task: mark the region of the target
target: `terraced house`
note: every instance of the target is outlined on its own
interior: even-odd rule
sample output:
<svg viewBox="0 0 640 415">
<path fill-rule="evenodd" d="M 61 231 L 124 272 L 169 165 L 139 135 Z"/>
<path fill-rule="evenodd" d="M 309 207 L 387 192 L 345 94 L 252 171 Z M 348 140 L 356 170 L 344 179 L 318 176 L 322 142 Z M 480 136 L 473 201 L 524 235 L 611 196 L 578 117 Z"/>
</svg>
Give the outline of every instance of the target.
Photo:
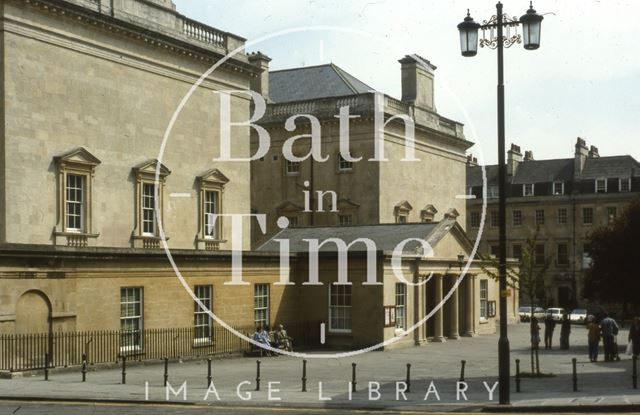
<svg viewBox="0 0 640 415">
<path fill-rule="evenodd" d="M 507 220 L 508 256 L 521 260 L 523 246 L 528 236 L 532 238 L 539 227 L 538 242 L 535 248 L 535 259 L 540 266 L 548 257 L 552 258 L 546 297 L 550 306 L 572 307 L 588 302 L 582 295 L 584 269 L 589 268 L 590 260 L 587 251 L 589 231 L 599 226 L 605 226 L 619 214 L 628 202 L 640 195 L 640 163 L 628 155 L 600 157 L 597 147 L 588 147 L 584 139 L 578 138 L 575 145 L 574 158 L 535 160 L 531 151 L 525 151 L 523 155 L 519 146 L 513 144 L 508 152 L 507 163 L 508 182 L 507 193 Z M 497 204 L 498 190 L 497 165 L 485 166 L 487 185 L 487 208 L 482 237 L 481 252 L 490 255 L 498 255 L 498 217 Z M 482 169 L 470 156 L 467 168 L 467 193 L 472 197 L 467 203 L 467 229 L 472 238 L 478 233 L 481 224 L 483 188 Z"/>
</svg>

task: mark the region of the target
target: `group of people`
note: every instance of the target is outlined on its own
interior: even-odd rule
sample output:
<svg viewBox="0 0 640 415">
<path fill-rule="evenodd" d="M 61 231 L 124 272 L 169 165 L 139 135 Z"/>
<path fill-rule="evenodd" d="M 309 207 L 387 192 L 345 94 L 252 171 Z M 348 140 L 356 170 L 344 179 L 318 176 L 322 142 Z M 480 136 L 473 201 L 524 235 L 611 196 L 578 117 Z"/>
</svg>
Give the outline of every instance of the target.
<svg viewBox="0 0 640 415">
<path fill-rule="evenodd" d="M 272 346 L 276 348 L 288 351 L 292 351 L 292 343 L 293 339 L 287 333 L 282 324 L 279 324 L 275 331 L 270 331 L 268 325 L 262 326 L 257 326 L 252 338 L 256 341 L 267 346 Z M 271 355 L 270 354 L 267 350 L 267 355 Z"/>
<path fill-rule="evenodd" d="M 596 362 L 598 358 L 599 344 L 602 338 L 604 349 L 604 359 L 606 362 L 620 359 L 618 352 L 617 336 L 619 332 L 619 327 L 614 319 L 605 314 L 603 318 L 599 321 L 592 315 L 588 316 L 586 325 L 588 340 L 589 357 L 591 362 Z M 554 331 L 557 324 L 561 325 L 560 338 L 560 348 L 565 350 L 569 349 L 569 338 L 571 330 L 571 324 L 567 314 L 564 314 L 562 320 L 558 323 L 548 314 L 544 319 L 544 335 L 545 349 L 551 349 Z M 635 356 L 640 355 L 640 317 L 635 317 L 628 333 L 628 341 L 630 345 L 630 353 Z M 534 349 L 538 349 L 540 341 L 540 326 L 537 318 L 533 317 L 531 323 L 531 342 Z"/>
<path fill-rule="evenodd" d="M 545 349 L 552 349 L 553 335 L 556 325 L 558 324 L 554 318 L 550 315 L 546 315 L 544 319 L 544 335 Z M 561 328 L 560 333 L 560 349 L 569 350 L 569 338 L 571 331 L 571 323 L 567 314 L 564 314 L 560 323 Z M 540 328 L 538 320 L 534 315 L 531 322 L 531 340 L 535 349 L 539 348 L 540 338 L 540 334 L 539 336 Z"/>
</svg>

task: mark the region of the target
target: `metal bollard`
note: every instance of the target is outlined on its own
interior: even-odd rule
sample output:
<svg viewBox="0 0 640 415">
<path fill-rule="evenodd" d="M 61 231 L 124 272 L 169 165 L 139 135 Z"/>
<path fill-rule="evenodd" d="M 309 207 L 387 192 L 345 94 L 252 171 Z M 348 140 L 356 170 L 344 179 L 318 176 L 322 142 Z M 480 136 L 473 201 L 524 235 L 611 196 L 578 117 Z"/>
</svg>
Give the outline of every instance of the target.
<svg viewBox="0 0 640 415">
<path fill-rule="evenodd" d="M 536 373 L 539 374 L 540 374 L 539 355 L 539 352 L 537 348 L 535 350 L 535 355 Z"/>
<path fill-rule="evenodd" d="M 254 390 L 259 391 L 260 389 L 260 366 L 261 362 L 262 361 L 258 360 L 256 362 L 256 389 Z"/>
<path fill-rule="evenodd" d="M 213 359 L 209 358 L 207 360 L 207 388 L 210 388 L 212 383 L 212 360 Z"/>
<path fill-rule="evenodd" d="M 83 353 L 82 358 L 82 382 L 86 382 L 87 364 L 87 357 L 85 353 Z"/>
<path fill-rule="evenodd" d="M 634 355 L 632 358 L 632 376 L 633 388 L 637 390 L 637 381 L 638 377 L 637 366 L 638 355 Z"/>
<path fill-rule="evenodd" d="M 356 392 L 356 384 L 357 386 L 356 377 L 356 363 L 352 363 L 352 377 L 351 388 L 352 392 Z"/>
<path fill-rule="evenodd" d="M 515 361 L 516 363 L 516 375 L 515 379 L 516 387 L 516 392 L 521 392 L 521 387 L 520 364 L 520 359 L 516 359 Z"/>
<path fill-rule="evenodd" d="M 412 364 L 408 363 L 406 365 L 406 392 L 409 393 L 410 391 L 410 387 L 411 383 L 410 376 L 411 365 Z"/>
<path fill-rule="evenodd" d="M 123 355 L 121 356 L 122 360 L 122 384 L 126 384 L 126 355 Z"/>
<path fill-rule="evenodd" d="M 461 360 L 461 370 L 460 377 L 459 381 L 462 382 L 466 381 L 465 380 L 465 370 L 466 360 Z"/>
<path fill-rule="evenodd" d="M 302 364 L 303 362 L 302 371 L 302 392 L 307 392 L 307 360 L 305 359 L 303 359 Z"/>
<path fill-rule="evenodd" d="M 166 357 L 164 357 L 164 376 L 163 374 L 164 384 L 163 382 L 164 387 L 166 387 L 168 382 L 168 358 Z"/>
<path fill-rule="evenodd" d="M 577 380 L 577 359 L 572 357 L 573 380 L 573 391 L 576 392 L 578 391 Z"/>
<path fill-rule="evenodd" d="M 44 358 L 44 380 L 47 381 L 48 381 L 49 375 L 49 357 L 48 353 L 45 353 Z"/>
</svg>

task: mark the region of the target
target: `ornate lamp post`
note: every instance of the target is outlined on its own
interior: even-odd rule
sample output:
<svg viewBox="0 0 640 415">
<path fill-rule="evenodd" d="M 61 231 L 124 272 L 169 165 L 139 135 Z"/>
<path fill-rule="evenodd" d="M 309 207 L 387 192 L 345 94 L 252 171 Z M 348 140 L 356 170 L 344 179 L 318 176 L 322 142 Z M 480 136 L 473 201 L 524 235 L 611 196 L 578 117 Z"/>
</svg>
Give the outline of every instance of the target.
<svg viewBox="0 0 640 415">
<path fill-rule="evenodd" d="M 540 29 L 543 16 L 537 14 L 530 3 L 530 9 L 520 19 L 503 14 L 503 5 L 499 1 L 496 6 L 496 15 L 481 25 L 475 22 L 468 12 L 464 20 L 457 26 L 460 34 L 461 50 L 462 56 L 471 57 L 477 55 L 478 41 L 478 29 L 482 29 L 483 37 L 479 42 L 481 47 L 487 46 L 498 51 L 498 83 L 497 90 L 498 134 L 499 218 L 499 286 L 500 290 L 499 305 L 500 326 L 499 351 L 499 404 L 509 404 L 510 400 L 510 357 L 509 342 L 507 334 L 507 299 L 508 293 L 506 275 L 506 192 L 505 138 L 504 80 L 503 55 L 503 49 L 524 41 L 524 48 L 528 50 L 536 50 L 540 44 Z M 517 32 L 517 25 L 522 25 L 523 39 Z"/>
</svg>

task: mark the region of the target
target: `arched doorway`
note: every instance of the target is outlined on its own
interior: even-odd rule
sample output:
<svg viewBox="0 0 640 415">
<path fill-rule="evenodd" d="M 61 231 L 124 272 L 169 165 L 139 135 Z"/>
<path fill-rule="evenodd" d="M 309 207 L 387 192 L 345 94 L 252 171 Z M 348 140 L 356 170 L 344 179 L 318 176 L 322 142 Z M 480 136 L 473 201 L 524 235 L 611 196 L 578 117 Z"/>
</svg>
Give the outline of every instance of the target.
<svg viewBox="0 0 640 415">
<path fill-rule="evenodd" d="M 23 336 L 18 337 L 19 344 L 16 349 L 18 361 L 18 367 L 33 368 L 44 367 L 45 363 L 45 355 L 47 355 L 49 364 L 52 362 L 53 350 L 52 327 L 52 307 L 49 298 L 42 292 L 38 290 L 29 290 L 21 295 L 16 305 L 15 333 Z"/>
</svg>

